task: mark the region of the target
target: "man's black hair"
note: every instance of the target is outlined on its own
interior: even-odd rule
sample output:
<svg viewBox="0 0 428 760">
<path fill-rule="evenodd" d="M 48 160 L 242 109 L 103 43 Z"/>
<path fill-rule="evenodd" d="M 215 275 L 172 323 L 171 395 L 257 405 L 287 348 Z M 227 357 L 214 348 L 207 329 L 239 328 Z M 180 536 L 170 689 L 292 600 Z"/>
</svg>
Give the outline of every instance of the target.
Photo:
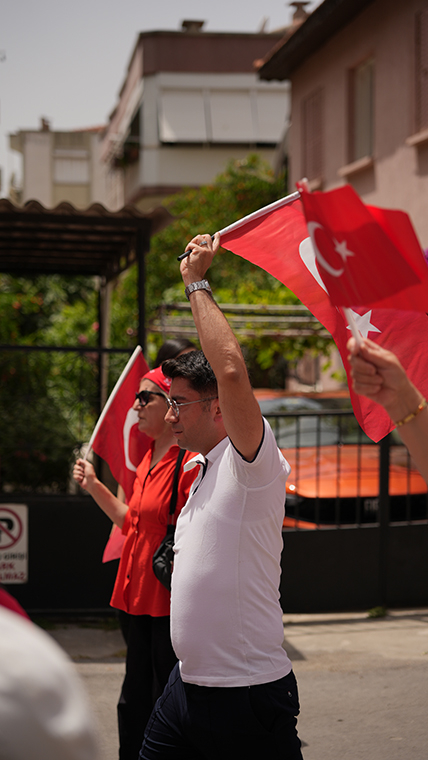
<svg viewBox="0 0 428 760">
<path fill-rule="evenodd" d="M 162 364 L 162 370 L 164 374 L 171 379 L 180 377 L 186 379 L 192 388 L 202 396 L 217 396 L 218 392 L 217 381 L 211 366 L 202 351 L 198 350 L 182 355 L 175 359 L 169 359 Z"/>
<path fill-rule="evenodd" d="M 153 366 L 155 368 L 161 365 L 165 361 L 172 358 L 175 358 L 184 351 L 192 350 L 196 350 L 196 346 L 195 343 L 186 338 L 182 338 L 169 339 L 163 343 L 158 352 Z"/>
</svg>

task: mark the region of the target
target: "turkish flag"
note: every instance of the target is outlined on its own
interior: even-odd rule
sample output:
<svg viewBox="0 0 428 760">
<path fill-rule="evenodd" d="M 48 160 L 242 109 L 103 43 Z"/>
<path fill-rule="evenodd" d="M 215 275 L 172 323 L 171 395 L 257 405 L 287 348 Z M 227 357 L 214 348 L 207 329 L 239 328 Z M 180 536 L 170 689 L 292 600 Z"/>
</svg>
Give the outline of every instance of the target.
<svg viewBox="0 0 428 760">
<path fill-rule="evenodd" d="M 332 300 L 335 305 L 347 307 L 361 306 L 428 311 L 428 272 L 423 253 L 407 214 L 398 210 L 384 210 L 364 205 L 352 187 L 348 185 L 331 191 L 310 193 L 301 187 L 301 197 L 309 233 L 312 241 L 319 273 Z"/>
<path fill-rule="evenodd" d="M 138 390 L 141 377 L 146 374 L 149 369 L 139 345 L 131 357 L 112 391 L 95 428 L 88 446 L 87 455 L 91 448 L 103 459 L 107 462 L 114 477 L 124 490 L 127 502 L 131 498 L 137 467 L 142 459 L 150 444 L 151 440 L 148 436 L 138 431 L 138 414 L 133 408 L 135 394 Z"/>
<path fill-rule="evenodd" d="M 261 267 L 291 289 L 294 293 L 331 334 L 340 353 L 347 375 L 354 412 L 359 423 L 368 436 L 377 442 L 395 427 L 384 409 L 379 405 L 353 392 L 346 346 L 351 333 L 340 310 L 332 304 L 318 269 L 299 194 L 296 193 L 220 231 L 221 245 L 225 248 Z M 424 359 L 428 342 L 428 319 L 425 313 L 356 307 L 352 312 L 361 333 L 396 353 L 412 380 L 424 395 L 428 395 L 428 372 Z"/>
</svg>

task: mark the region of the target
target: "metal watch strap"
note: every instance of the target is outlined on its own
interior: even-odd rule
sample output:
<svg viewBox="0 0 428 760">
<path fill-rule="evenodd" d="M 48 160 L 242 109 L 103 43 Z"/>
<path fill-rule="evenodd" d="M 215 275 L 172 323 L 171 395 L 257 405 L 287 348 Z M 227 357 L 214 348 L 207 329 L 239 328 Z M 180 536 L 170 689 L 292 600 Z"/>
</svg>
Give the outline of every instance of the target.
<svg viewBox="0 0 428 760">
<path fill-rule="evenodd" d="M 191 293 L 198 290 L 207 290 L 211 296 L 212 295 L 212 291 L 208 281 L 204 278 L 203 280 L 191 283 L 185 288 L 185 295 L 188 300 Z"/>
</svg>

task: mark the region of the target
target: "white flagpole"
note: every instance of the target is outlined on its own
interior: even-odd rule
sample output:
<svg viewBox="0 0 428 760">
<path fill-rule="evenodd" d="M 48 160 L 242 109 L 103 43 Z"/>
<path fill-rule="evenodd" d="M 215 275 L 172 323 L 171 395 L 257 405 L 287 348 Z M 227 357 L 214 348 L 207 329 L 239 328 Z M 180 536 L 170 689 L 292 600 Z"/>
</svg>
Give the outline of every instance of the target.
<svg viewBox="0 0 428 760">
<path fill-rule="evenodd" d="M 346 319 L 350 328 L 352 335 L 355 338 L 358 349 L 360 348 L 362 341 L 362 335 L 359 330 L 354 317 L 352 311 L 349 307 L 343 307 L 343 311 Z"/>
<path fill-rule="evenodd" d="M 299 199 L 301 194 L 297 191 L 264 207 L 244 217 L 219 231 L 220 236 L 227 233 L 235 230 L 247 223 L 265 215 L 285 205 L 287 205 Z"/>
<path fill-rule="evenodd" d="M 122 372 L 113 389 L 102 411 L 92 434 L 85 454 L 83 458 L 85 461 L 91 450 L 93 443 L 101 425 L 119 389 L 132 367 L 138 355 L 142 352 L 142 348 L 138 344 Z"/>
<path fill-rule="evenodd" d="M 274 202 L 244 217 L 219 231 L 220 236 L 237 229 L 249 222 L 264 216 L 272 211 L 276 210 L 276 209 L 289 204 L 299 199 L 301 195 L 299 191 L 298 191 Z M 176 260 L 181 261 L 191 253 L 191 249 L 188 249 L 178 256 Z M 213 235 L 211 239 L 215 239 Z M 202 243 L 204 246 L 206 243 Z"/>
</svg>

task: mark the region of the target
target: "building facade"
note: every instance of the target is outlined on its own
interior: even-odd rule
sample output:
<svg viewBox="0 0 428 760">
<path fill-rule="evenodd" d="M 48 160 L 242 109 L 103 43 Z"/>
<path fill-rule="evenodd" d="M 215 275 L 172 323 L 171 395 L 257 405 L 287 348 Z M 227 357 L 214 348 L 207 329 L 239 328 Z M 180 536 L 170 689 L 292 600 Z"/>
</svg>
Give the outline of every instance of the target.
<svg viewBox="0 0 428 760">
<path fill-rule="evenodd" d="M 428 5 L 426 0 L 330 0 L 324 0 L 289 40 L 266 57 L 258 72 L 264 81 L 291 80 L 292 90 L 291 122 L 289 143 L 290 189 L 303 177 L 308 177 L 312 189 L 328 190 L 346 183 L 350 183 L 367 204 L 405 210 L 410 216 L 423 248 L 428 248 L 428 216 L 426 212 L 426 199 L 428 192 Z"/>
<path fill-rule="evenodd" d="M 251 151 L 256 152 L 272 164 L 275 160 L 276 147 L 287 125 L 289 106 L 289 83 L 261 82 L 254 69 L 254 61 L 261 58 L 283 36 L 274 34 L 204 33 L 203 22 L 185 21 L 181 31 L 144 32 L 139 35 L 116 106 L 110 117 L 102 145 L 102 158 L 108 168 L 108 201 L 111 208 L 134 202 L 142 211 L 158 204 L 162 199 L 184 187 L 196 187 L 209 182 L 226 167 L 228 160 L 244 158 Z"/>
<path fill-rule="evenodd" d="M 18 151 L 23 155 L 22 187 L 15 189 L 15 200 L 24 203 L 29 200 L 37 200 L 49 209 L 64 201 L 70 202 L 77 208 L 86 208 L 94 202 L 106 204 L 106 169 L 100 160 L 101 143 L 100 138 L 103 126 L 85 130 L 61 131 L 53 131 L 46 120 L 42 118 L 40 130 L 22 130 L 9 136 L 11 149 Z"/>
</svg>

